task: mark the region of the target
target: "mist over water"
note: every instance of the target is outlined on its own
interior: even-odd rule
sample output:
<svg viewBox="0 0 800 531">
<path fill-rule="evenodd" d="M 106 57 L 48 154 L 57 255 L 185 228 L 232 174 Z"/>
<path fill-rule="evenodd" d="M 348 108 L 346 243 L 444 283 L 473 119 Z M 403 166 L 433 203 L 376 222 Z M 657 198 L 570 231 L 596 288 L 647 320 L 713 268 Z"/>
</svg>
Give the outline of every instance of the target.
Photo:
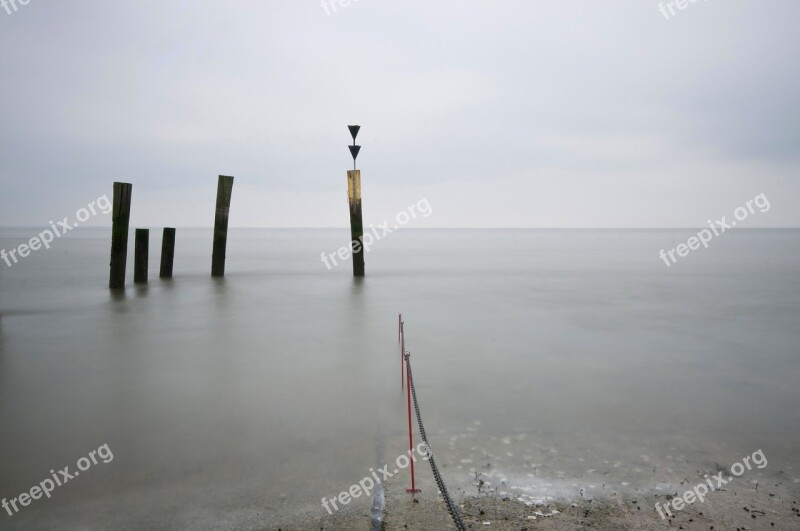
<svg viewBox="0 0 800 531">
<path fill-rule="evenodd" d="M 1 527 L 223 527 L 256 525 L 321 511 L 320 498 L 334 496 L 368 474 L 380 452 L 388 463 L 405 450 L 405 395 L 401 393 L 396 318 L 402 312 L 426 429 L 452 492 L 469 488 L 477 453 L 520 483 L 528 456 L 553 475 L 542 494 L 575 497 L 584 471 L 620 462 L 614 480 L 636 488 L 659 481 L 639 470 L 673 453 L 693 462 L 736 460 L 760 448 L 769 458 L 769 473 L 784 472 L 787 482 L 800 477 L 796 449 L 800 444 L 800 305 L 800 230 L 733 230 L 667 268 L 657 255 L 697 232 L 686 230 L 400 230 L 375 243 L 366 256 L 366 279 L 352 279 L 350 261 L 328 270 L 319 257 L 348 244 L 348 230 L 230 230 L 225 279 L 210 278 L 211 229 L 178 229 L 173 281 L 157 279 L 161 231 L 151 230 L 150 284 L 113 295 L 107 290 L 110 229 L 81 228 L 9 268 L 0 262 L 0 497 L 13 498 L 106 442 L 114 454 L 113 462 L 98 464 L 13 516 L 0 515 Z M 10 248 L 37 234 L 34 229 L 1 229 L 0 248 Z M 128 278 L 132 279 L 133 239 L 130 235 Z M 369 498 L 354 501 L 369 509 Z"/>
</svg>

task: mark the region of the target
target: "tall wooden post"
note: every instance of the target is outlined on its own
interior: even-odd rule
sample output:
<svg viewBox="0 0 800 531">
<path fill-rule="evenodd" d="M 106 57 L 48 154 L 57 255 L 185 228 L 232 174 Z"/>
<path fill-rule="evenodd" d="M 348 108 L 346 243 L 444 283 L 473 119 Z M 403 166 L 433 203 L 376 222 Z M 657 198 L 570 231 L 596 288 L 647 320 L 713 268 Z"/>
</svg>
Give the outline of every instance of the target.
<svg viewBox="0 0 800 531">
<path fill-rule="evenodd" d="M 172 278 L 173 272 L 174 251 L 176 230 L 175 228 L 164 228 L 163 231 L 161 256 L 160 273 L 160 278 Z"/>
<path fill-rule="evenodd" d="M 139 229 L 137 228 L 135 232 L 135 247 L 134 270 L 134 283 L 140 284 L 148 282 L 149 241 L 149 229 Z"/>
<path fill-rule="evenodd" d="M 132 185 L 131 183 L 115 182 L 113 186 L 112 240 L 111 245 L 109 289 L 122 289 L 125 285 L 128 240 Z"/>
<path fill-rule="evenodd" d="M 365 276 L 364 254 L 363 241 L 363 230 L 361 196 L 361 181 L 360 170 L 356 169 L 356 159 L 360 151 L 361 146 L 355 144 L 358 133 L 360 129 L 360 125 L 349 125 L 348 128 L 353 139 L 353 145 L 348 146 L 354 161 L 354 169 L 347 172 L 348 182 L 348 196 L 350 215 L 351 237 L 351 242 L 353 261 L 353 273 L 354 277 L 361 277 Z"/>
<path fill-rule="evenodd" d="M 351 237 L 351 241 L 353 261 L 353 274 L 356 278 L 365 276 L 364 250 L 363 247 L 363 228 L 361 198 L 361 183 L 360 170 L 350 170 L 347 172 L 348 180 L 348 195 L 350 215 Z"/>
<path fill-rule="evenodd" d="M 227 232 L 228 228 L 228 221 L 234 177 L 220 175 L 218 182 L 213 248 L 212 259 L 212 277 L 220 277 L 224 276 L 225 267 Z"/>
</svg>

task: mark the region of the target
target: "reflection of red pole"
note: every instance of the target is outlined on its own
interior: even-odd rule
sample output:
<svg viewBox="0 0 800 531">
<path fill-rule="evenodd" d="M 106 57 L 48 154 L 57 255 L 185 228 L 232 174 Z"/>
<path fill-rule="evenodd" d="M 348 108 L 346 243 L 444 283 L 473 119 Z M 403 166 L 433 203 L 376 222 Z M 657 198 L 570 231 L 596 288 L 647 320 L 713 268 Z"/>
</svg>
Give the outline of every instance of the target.
<svg viewBox="0 0 800 531">
<path fill-rule="evenodd" d="M 408 416 L 409 438 L 409 455 L 411 467 L 411 489 L 406 489 L 406 492 L 416 493 L 421 491 L 415 488 L 415 478 L 413 452 L 413 436 L 411 410 L 411 385 L 408 371 L 406 371 L 407 383 L 407 392 Z M 408 357 L 408 354 L 404 355 Z"/>
</svg>

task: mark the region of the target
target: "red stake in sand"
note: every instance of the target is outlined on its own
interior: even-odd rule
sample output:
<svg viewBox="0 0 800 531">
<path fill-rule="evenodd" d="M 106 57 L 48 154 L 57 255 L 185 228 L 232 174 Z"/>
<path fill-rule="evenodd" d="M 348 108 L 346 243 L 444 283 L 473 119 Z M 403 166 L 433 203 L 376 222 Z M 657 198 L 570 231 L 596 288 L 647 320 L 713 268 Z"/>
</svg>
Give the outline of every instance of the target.
<svg viewBox="0 0 800 531">
<path fill-rule="evenodd" d="M 409 372 L 406 369 L 405 374 L 407 394 L 408 421 L 409 439 L 409 456 L 411 468 L 411 488 L 406 490 L 406 492 L 414 493 L 421 492 L 420 490 L 415 488 L 415 478 L 413 448 L 413 433 L 411 409 L 411 385 Z M 403 372 L 403 368 L 404 364 L 409 362 L 410 353 L 405 352 L 404 343 L 404 329 L 403 325 L 402 314 L 399 314 L 398 321 L 398 338 L 400 343 L 401 363 L 401 389 L 402 391 L 404 377 Z"/>
<path fill-rule="evenodd" d="M 400 344 L 401 364 L 401 390 L 403 389 L 404 383 L 403 384 L 404 378 L 403 370 L 404 362 L 404 348 L 403 327 L 402 314 L 399 314 L 398 327 L 398 340 Z"/>
<path fill-rule="evenodd" d="M 411 385 L 410 378 L 408 375 L 408 371 L 406 371 L 407 381 L 406 389 L 407 388 L 408 417 L 409 437 L 409 452 L 411 475 L 411 489 L 406 489 L 406 492 L 416 493 L 421 491 L 415 488 L 415 477 L 413 451 L 413 435 L 411 409 Z M 410 356 L 410 353 L 405 353 L 406 357 Z"/>
</svg>

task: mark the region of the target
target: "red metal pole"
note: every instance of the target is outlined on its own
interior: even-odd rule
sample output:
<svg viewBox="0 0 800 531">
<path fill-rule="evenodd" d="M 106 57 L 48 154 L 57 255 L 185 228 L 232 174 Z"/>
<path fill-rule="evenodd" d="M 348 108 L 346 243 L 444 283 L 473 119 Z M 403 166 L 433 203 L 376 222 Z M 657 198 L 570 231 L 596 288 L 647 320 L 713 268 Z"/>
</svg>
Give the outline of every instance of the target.
<svg viewBox="0 0 800 531">
<path fill-rule="evenodd" d="M 403 356 L 402 333 L 402 314 L 399 314 L 398 319 L 398 342 L 400 347 L 401 361 L 401 391 L 403 388 Z"/>
<path fill-rule="evenodd" d="M 409 456 L 411 467 L 411 489 L 406 489 L 406 492 L 416 493 L 421 491 L 415 488 L 415 477 L 413 453 L 413 432 L 412 427 L 411 404 L 411 391 L 410 378 L 408 375 L 408 371 L 406 371 L 407 381 L 407 391 L 408 417 L 409 439 Z"/>
<path fill-rule="evenodd" d="M 404 344 L 404 336 L 403 323 L 401 319 L 400 324 L 400 342 L 401 364 L 401 390 L 403 389 L 404 381 L 404 351 L 405 353 Z"/>
</svg>

